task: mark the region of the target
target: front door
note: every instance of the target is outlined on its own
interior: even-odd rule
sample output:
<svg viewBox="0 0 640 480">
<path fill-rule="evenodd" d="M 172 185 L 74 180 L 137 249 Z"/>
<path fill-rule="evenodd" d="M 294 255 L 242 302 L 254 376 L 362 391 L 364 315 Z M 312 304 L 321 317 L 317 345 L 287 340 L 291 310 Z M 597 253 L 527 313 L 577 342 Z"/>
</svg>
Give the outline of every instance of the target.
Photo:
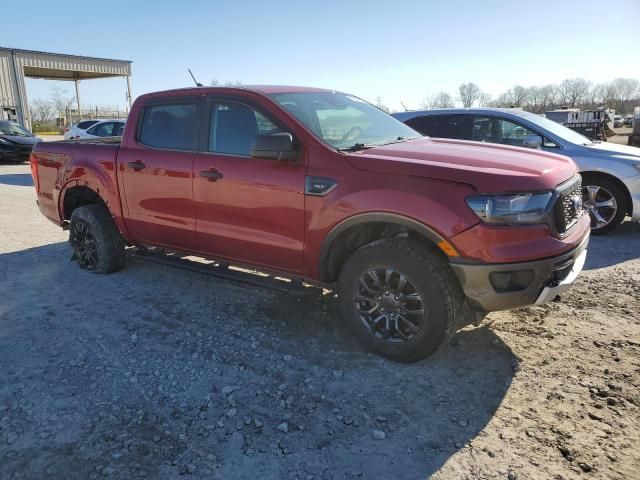
<svg viewBox="0 0 640 480">
<path fill-rule="evenodd" d="M 127 227 L 135 242 L 191 251 L 198 250 L 195 235 L 195 210 L 193 198 L 193 167 L 195 163 L 198 138 L 197 128 L 198 100 L 193 98 L 155 102 L 145 106 L 139 113 L 141 120 L 136 140 L 122 149 L 118 159 L 124 193 L 124 206 Z"/>
<path fill-rule="evenodd" d="M 199 250 L 215 257 L 295 272 L 301 271 L 304 239 L 304 188 L 306 167 L 302 154 L 297 161 L 282 161 L 252 158 L 249 152 L 256 135 L 286 131 L 286 127 L 270 119 L 267 114 L 241 101 L 219 100 L 207 101 L 203 116 L 206 126 L 202 131 L 201 151 L 194 165 L 194 194 L 196 210 L 196 228 Z"/>
</svg>

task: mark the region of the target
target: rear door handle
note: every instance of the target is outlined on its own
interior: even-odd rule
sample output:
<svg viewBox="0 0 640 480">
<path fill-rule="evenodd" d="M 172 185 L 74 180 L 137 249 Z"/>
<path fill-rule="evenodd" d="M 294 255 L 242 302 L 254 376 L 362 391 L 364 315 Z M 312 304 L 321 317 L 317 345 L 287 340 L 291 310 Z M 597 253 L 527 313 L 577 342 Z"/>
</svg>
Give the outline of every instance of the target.
<svg viewBox="0 0 640 480">
<path fill-rule="evenodd" d="M 138 160 L 137 160 L 133 162 L 128 162 L 129 167 L 137 171 L 145 168 L 146 166 L 144 163 Z"/>
<path fill-rule="evenodd" d="M 219 179 L 223 178 L 223 174 L 215 170 L 206 170 L 200 172 L 200 176 L 205 177 L 210 181 L 216 181 Z"/>
</svg>

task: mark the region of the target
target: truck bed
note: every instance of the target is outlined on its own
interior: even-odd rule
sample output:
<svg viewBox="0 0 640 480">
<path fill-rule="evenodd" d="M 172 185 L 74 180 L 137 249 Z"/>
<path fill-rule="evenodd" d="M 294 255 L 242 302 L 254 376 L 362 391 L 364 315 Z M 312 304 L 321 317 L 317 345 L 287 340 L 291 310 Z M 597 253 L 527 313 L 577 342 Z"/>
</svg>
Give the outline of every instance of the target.
<svg viewBox="0 0 640 480">
<path fill-rule="evenodd" d="M 65 222 L 64 207 L 60 201 L 61 195 L 66 189 L 75 186 L 86 186 L 95 191 L 105 192 L 105 200 L 110 201 L 115 213 L 120 213 L 120 207 L 117 190 L 116 165 L 118 151 L 122 142 L 122 137 L 104 137 L 98 138 L 69 140 L 50 142 L 40 142 L 34 147 L 31 157 L 31 166 L 39 209 L 48 219 L 60 226 Z"/>
</svg>

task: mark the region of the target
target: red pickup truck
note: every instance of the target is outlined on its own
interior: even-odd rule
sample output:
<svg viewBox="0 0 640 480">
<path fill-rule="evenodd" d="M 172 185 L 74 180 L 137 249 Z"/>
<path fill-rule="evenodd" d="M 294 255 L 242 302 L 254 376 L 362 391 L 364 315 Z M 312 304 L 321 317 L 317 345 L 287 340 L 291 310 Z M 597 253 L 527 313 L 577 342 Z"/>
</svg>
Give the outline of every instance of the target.
<svg viewBox="0 0 640 480">
<path fill-rule="evenodd" d="M 431 354 L 459 328 L 481 320 L 486 312 L 548 302 L 569 286 L 583 267 L 589 235 L 589 217 L 582 212 L 580 179 L 574 162 L 563 156 L 513 147 L 463 141 L 425 138 L 397 120 L 355 96 L 334 91 L 294 87 L 259 86 L 234 88 L 200 87 L 153 93 L 137 98 L 122 137 L 37 144 L 30 159 L 40 211 L 54 223 L 70 230 L 70 242 L 80 267 L 105 274 L 123 268 L 126 246 L 155 246 L 273 272 L 338 289 L 343 318 L 365 347 L 397 361 L 415 361 Z"/>
</svg>

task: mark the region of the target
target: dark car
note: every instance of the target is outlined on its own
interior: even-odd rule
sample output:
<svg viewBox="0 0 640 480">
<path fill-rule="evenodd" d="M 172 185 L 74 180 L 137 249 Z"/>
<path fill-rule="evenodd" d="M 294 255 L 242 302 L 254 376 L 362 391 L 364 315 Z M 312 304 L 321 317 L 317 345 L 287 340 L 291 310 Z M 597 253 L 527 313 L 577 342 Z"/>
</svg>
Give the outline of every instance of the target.
<svg viewBox="0 0 640 480">
<path fill-rule="evenodd" d="M 42 141 L 40 138 L 36 137 L 28 130 L 22 126 L 13 122 L 0 120 L 0 161 L 7 162 L 28 162 L 33 146 L 37 143 Z"/>
</svg>

